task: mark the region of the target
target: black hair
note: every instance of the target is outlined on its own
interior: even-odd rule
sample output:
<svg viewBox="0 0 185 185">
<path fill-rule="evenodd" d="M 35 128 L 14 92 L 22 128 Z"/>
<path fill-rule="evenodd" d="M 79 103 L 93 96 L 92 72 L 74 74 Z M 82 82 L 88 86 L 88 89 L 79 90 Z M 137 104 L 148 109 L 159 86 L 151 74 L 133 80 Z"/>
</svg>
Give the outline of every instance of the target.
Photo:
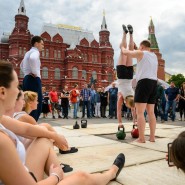
<svg viewBox="0 0 185 185">
<path fill-rule="evenodd" d="M 34 38 L 33 36 L 31 40 L 31 44 L 33 47 L 36 42 L 41 43 L 39 42 L 44 41 L 42 37 L 38 36 L 34 36 Z"/>
<path fill-rule="evenodd" d="M 13 81 L 13 70 L 14 70 L 13 66 L 10 62 L 6 61 L 0 61 L 0 86 L 4 86 L 5 88 L 9 88 L 10 86 L 11 81 Z"/>
</svg>

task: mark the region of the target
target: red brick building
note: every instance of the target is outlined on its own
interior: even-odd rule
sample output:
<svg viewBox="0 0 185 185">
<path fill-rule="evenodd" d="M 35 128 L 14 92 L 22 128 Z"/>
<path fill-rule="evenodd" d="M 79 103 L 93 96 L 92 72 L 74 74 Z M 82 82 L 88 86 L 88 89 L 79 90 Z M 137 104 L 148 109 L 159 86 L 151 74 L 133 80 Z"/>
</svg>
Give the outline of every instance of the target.
<svg viewBox="0 0 185 185">
<path fill-rule="evenodd" d="M 41 36 L 44 40 L 45 46 L 44 51 L 41 52 L 41 72 L 43 85 L 48 89 L 53 86 L 56 86 L 59 91 L 65 84 L 69 85 L 70 90 L 76 82 L 81 87 L 84 82 L 90 83 L 89 82 L 96 79 L 96 86 L 106 86 L 113 81 L 113 77 L 114 59 L 113 61 L 114 51 L 109 40 L 110 34 L 107 28 L 106 20 L 104 14 L 99 35 L 99 41 L 96 41 L 92 33 L 79 27 L 64 25 L 60 25 L 44 24 Z M 0 59 L 8 60 L 12 62 L 19 77 L 20 83 L 23 81 L 23 75 L 20 69 L 20 64 L 26 51 L 27 51 L 31 48 L 30 42 L 32 35 L 29 30 L 28 25 L 29 19 L 26 14 L 25 4 L 23 0 L 21 0 L 17 15 L 15 15 L 15 26 L 11 34 L 4 33 L 1 39 L 0 48 Z"/>
</svg>

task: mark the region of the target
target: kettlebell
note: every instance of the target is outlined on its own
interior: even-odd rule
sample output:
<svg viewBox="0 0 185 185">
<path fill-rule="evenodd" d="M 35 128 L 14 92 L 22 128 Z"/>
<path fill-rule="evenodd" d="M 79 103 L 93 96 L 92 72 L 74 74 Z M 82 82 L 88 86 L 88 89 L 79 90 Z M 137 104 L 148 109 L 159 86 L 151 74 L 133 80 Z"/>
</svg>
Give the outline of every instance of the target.
<svg viewBox="0 0 185 185">
<path fill-rule="evenodd" d="M 137 125 L 133 125 L 133 131 L 132 129 L 131 134 L 132 138 L 138 138 L 139 136 L 139 131 Z"/>
<path fill-rule="evenodd" d="M 124 140 L 126 136 L 125 130 L 124 127 L 120 127 L 122 128 L 118 127 L 118 132 L 116 134 L 117 139 L 120 140 Z"/>
<path fill-rule="evenodd" d="M 87 120 L 81 120 L 81 128 L 87 128 Z"/>
<path fill-rule="evenodd" d="M 76 121 L 74 126 L 73 124 L 73 129 L 79 129 L 80 127 L 77 121 Z"/>
</svg>

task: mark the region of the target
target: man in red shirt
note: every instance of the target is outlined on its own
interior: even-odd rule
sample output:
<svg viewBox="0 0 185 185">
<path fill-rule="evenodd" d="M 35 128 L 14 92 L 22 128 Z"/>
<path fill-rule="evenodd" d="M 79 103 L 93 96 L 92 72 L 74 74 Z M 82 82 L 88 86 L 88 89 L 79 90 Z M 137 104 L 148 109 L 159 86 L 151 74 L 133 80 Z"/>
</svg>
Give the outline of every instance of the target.
<svg viewBox="0 0 185 185">
<path fill-rule="evenodd" d="M 53 119 L 55 119 L 55 114 L 54 116 L 55 110 L 56 109 L 58 114 L 58 118 L 62 118 L 60 115 L 60 107 L 58 99 L 59 101 L 58 96 L 58 94 L 56 90 L 56 87 L 52 87 L 52 89 L 49 93 L 49 98 L 51 103 L 52 115 Z"/>
</svg>

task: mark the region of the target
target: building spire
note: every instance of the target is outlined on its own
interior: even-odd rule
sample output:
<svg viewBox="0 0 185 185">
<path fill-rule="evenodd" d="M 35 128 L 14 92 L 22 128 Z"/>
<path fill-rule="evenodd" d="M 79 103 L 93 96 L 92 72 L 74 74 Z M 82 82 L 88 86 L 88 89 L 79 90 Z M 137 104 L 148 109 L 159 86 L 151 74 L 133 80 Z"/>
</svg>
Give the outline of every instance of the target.
<svg viewBox="0 0 185 185">
<path fill-rule="evenodd" d="M 25 15 L 26 15 L 26 11 L 24 3 L 24 0 L 21 0 L 20 5 L 18 9 L 18 14 Z"/>
<path fill-rule="evenodd" d="M 155 34 L 155 29 L 152 18 L 151 16 L 150 19 L 151 17 L 150 21 L 148 29 L 149 29 L 149 33 L 148 40 L 150 40 L 151 44 L 151 49 L 159 49 Z"/>
<path fill-rule="evenodd" d="M 101 30 L 107 30 L 107 26 L 105 16 L 105 10 L 103 10 L 103 19 L 101 27 Z"/>
</svg>

